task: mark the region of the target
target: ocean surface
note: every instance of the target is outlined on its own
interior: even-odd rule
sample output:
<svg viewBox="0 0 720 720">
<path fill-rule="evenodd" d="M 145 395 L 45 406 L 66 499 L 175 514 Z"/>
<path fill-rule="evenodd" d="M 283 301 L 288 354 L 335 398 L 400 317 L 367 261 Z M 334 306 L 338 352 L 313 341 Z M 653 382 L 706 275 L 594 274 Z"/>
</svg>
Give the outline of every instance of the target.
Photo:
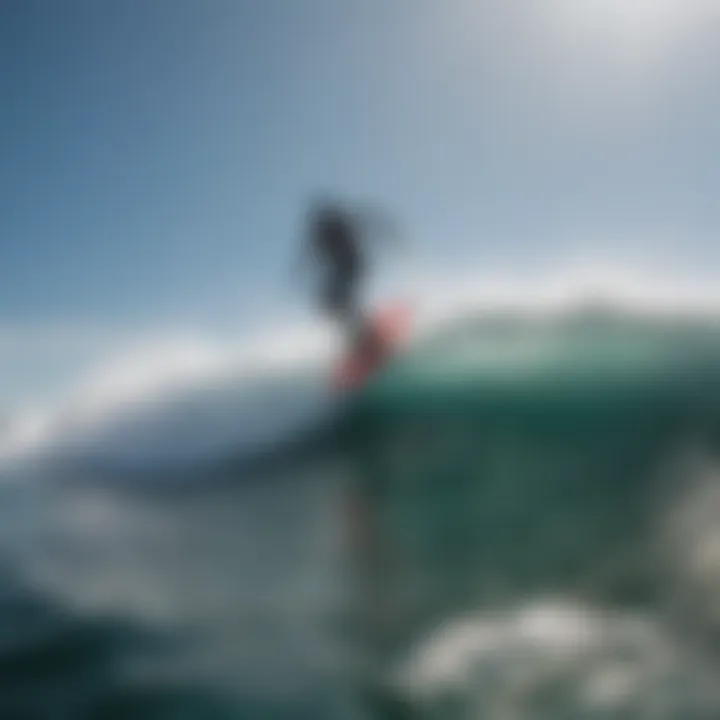
<svg viewBox="0 0 720 720">
<path fill-rule="evenodd" d="M 435 324 L 358 395 L 341 400 L 327 388 L 328 357 L 175 383 L 150 399 L 140 396 L 107 412 L 84 402 L 17 418 L 4 429 L 0 516 L 0 719 L 176 719 L 528 718 L 719 718 L 720 704 L 720 328 L 711 313 L 656 311 L 580 305 L 542 313 L 519 309 L 471 313 Z"/>
</svg>

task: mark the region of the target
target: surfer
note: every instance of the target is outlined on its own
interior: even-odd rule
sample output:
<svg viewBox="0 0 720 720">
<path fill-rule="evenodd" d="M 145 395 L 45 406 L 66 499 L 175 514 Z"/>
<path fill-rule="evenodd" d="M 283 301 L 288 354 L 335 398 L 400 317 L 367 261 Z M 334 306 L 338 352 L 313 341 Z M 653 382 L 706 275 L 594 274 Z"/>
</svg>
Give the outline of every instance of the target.
<svg viewBox="0 0 720 720">
<path fill-rule="evenodd" d="M 390 234 L 391 224 L 377 213 L 368 211 L 356 211 L 330 201 L 324 201 L 315 204 L 311 209 L 307 231 L 307 245 L 314 259 L 325 273 L 324 282 L 321 292 L 321 307 L 341 324 L 347 333 L 351 346 L 357 347 L 369 339 L 368 326 L 361 305 L 361 291 L 368 269 L 367 246 L 369 240 L 374 239 L 381 233 L 385 235 Z"/>
</svg>

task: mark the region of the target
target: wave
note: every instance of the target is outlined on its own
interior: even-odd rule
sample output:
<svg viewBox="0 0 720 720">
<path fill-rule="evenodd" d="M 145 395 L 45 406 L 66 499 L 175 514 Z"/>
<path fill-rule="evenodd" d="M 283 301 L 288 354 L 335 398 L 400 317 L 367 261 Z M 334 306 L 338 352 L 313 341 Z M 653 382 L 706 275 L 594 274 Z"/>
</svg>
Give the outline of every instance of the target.
<svg viewBox="0 0 720 720">
<path fill-rule="evenodd" d="M 75 388 L 48 407 L 27 407 L 7 420 L 0 434 L 0 460 L 6 468 L 40 461 L 91 462 L 96 466 L 192 468 L 231 455 L 240 458 L 266 452 L 331 420 L 339 407 L 326 379 L 339 346 L 330 329 L 318 323 L 284 327 L 239 342 L 222 342 L 190 335 L 133 346 L 87 374 Z M 509 382 L 517 385 L 561 375 L 566 387 L 574 378 L 588 393 L 602 376 L 624 376 L 628 382 L 670 370 L 689 376 L 702 365 L 709 379 L 717 336 L 714 294 L 697 289 L 669 292 L 661 282 L 653 286 L 615 277 L 604 285 L 576 273 L 542 281 L 467 278 L 444 284 L 426 282 L 405 296 L 415 296 L 416 330 L 412 351 L 386 374 L 385 391 L 391 390 L 395 402 L 402 390 L 417 397 L 429 392 L 443 394 L 470 381 L 491 391 Z"/>
<path fill-rule="evenodd" d="M 27 407 L 8 420 L 0 435 L 0 458 L 5 468 L 16 469 L 27 464 L 67 462 L 129 467 L 176 467 L 203 462 L 231 451 L 253 453 L 320 421 L 331 410 L 332 399 L 326 379 L 332 352 L 329 336 L 316 328 L 301 328 L 263 336 L 238 345 L 188 338 L 173 339 L 129 349 L 89 373 L 67 396 L 46 407 Z"/>
</svg>

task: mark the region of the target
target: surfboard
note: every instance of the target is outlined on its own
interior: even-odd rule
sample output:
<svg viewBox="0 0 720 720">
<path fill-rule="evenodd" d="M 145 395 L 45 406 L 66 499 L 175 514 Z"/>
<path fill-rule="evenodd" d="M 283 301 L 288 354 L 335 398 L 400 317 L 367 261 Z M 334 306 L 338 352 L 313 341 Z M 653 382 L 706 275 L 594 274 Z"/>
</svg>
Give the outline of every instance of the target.
<svg viewBox="0 0 720 720">
<path fill-rule="evenodd" d="M 340 360 L 334 369 L 333 382 L 337 389 L 346 391 L 360 388 L 371 376 L 379 370 L 398 352 L 409 337 L 412 317 L 409 305 L 398 302 L 381 308 L 373 313 L 369 319 L 370 334 L 367 340 Z"/>
</svg>

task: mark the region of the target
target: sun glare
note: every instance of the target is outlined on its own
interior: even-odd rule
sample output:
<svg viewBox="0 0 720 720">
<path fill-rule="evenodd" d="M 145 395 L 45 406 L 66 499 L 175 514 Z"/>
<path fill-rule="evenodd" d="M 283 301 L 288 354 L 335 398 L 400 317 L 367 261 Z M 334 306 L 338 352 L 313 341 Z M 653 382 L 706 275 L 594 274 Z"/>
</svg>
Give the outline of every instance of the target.
<svg viewBox="0 0 720 720">
<path fill-rule="evenodd" d="M 551 20 L 567 39 L 581 44 L 584 48 L 596 51 L 601 50 L 609 56 L 642 61 L 651 61 L 663 58 L 677 49 L 679 45 L 685 42 L 708 21 L 720 15 L 720 6 L 708 0 L 549 0 Z"/>
</svg>

